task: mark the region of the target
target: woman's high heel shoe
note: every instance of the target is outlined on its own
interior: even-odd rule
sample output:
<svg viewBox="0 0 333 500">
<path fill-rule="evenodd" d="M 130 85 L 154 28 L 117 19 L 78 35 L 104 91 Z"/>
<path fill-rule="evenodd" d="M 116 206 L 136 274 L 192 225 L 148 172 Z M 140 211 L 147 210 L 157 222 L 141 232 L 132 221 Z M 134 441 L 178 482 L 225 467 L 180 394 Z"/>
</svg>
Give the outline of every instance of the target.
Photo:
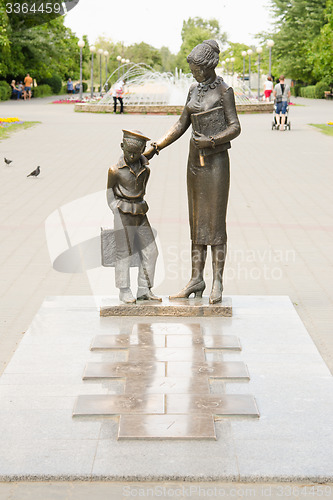
<svg viewBox="0 0 333 500">
<path fill-rule="evenodd" d="M 214 284 L 209 298 L 209 303 L 212 304 L 222 302 L 222 292 L 223 288 L 222 288 L 221 284 L 215 285 L 217 284 Z"/>
<path fill-rule="evenodd" d="M 193 292 L 195 295 L 195 297 L 202 297 L 203 291 L 204 291 L 206 286 L 204 280 L 201 281 L 196 283 L 189 282 L 187 286 L 177 294 L 175 295 L 169 296 L 169 299 L 172 300 L 183 298 L 189 298 L 189 297 Z"/>
</svg>

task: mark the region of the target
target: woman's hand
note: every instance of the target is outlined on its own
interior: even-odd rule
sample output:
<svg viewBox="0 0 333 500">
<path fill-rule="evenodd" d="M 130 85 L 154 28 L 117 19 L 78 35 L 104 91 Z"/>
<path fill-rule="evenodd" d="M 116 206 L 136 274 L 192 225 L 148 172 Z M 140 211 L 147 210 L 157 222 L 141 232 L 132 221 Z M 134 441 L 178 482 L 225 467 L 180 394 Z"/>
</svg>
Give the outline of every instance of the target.
<svg viewBox="0 0 333 500">
<path fill-rule="evenodd" d="M 153 157 L 156 153 L 156 149 L 151 145 L 144 151 L 143 155 L 149 160 L 153 158 Z"/>
<path fill-rule="evenodd" d="M 194 132 L 192 138 L 193 136 L 193 141 L 196 147 L 199 149 L 211 148 L 215 146 L 214 145 L 213 141 L 205 135 L 198 132 Z"/>
</svg>

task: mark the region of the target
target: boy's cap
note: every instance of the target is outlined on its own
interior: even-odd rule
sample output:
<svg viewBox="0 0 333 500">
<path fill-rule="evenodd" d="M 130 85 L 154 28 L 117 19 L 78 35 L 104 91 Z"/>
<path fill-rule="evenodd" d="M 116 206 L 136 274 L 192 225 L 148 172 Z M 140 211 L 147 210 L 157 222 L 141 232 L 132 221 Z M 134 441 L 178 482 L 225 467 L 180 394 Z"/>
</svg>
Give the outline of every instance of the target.
<svg viewBox="0 0 333 500">
<path fill-rule="evenodd" d="M 131 130 L 122 129 L 124 139 L 125 138 L 132 138 L 141 140 L 146 142 L 150 140 L 152 140 L 151 139 L 143 135 L 142 132 L 135 130 L 131 131 Z"/>
</svg>

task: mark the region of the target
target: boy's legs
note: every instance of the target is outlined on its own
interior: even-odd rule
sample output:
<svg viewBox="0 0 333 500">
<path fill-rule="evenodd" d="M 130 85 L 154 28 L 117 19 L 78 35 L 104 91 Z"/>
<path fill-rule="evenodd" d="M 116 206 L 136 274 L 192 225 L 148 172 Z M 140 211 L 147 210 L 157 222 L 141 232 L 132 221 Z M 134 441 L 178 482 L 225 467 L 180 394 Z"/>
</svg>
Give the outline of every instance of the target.
<svg viewBox="0 0 333 500">
<path fill-rule="evenodd" d="M 136 241 L 139 249 L 140 257 L 140 263 L 138 277 L 138 297 L 145 296 L 148 298 L 152 298 L 156 297 L 150 291 L 154 284 L 154 279 L 156 263 L 158 255 L 158 251 L 153 232 L 146 215 L 142 216 L 137 216 L 141 219 L 136 231 Z"/>
<path fill-rule="evenodd" d="M 131 258 L 134 248 L 134 244 L 136 217 L 130 214 L 125 214 L 119 211 L 114 213 L 114 223 L 116 250 L 115 275 L 115 286 L 120 289 L 120 299 L 126 302 L 136 302 L 130 290 L 130 270 Z"/>
<path fill-rule="evenodd" d="M 117 103 L 117 97 L 113 97 L 114 105 L 114 113 L 116 113 Z"/>
</svg>

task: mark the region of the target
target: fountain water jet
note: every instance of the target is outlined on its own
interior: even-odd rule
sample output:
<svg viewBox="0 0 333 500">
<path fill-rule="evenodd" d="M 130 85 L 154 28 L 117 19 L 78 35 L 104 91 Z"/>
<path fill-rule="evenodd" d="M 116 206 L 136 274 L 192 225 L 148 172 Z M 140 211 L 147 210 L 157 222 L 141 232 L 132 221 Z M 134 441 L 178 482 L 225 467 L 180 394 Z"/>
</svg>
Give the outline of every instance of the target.
<svg viewBox="0 0 333 500">
<path fill-rule="evenodd" d="M 180 106 L 184 105 L 189 88 L 195 81 L 191 74 L 186 74 L 176 70 L 174 74 L 167 72 L 161 73 L 154 70 L 145 64 L 133 64 L 124 74 L 122 78 L 126 80 L 126 92 L 124 96 L 124 106 Z M 247 85 L 238 78 L 227 75 L 220 74 L 228 85 L 232 86 L 235 94 L 236 104 L 258 104 L 258 100 L 251 92 Z M 99 102 L 98 105 L 109 105 L 113 104 L 113 100 L 112 96 L 114 85 L 111 88 Z M 115 72 L 108 77 L 107 83 Z"/>
</svg>

